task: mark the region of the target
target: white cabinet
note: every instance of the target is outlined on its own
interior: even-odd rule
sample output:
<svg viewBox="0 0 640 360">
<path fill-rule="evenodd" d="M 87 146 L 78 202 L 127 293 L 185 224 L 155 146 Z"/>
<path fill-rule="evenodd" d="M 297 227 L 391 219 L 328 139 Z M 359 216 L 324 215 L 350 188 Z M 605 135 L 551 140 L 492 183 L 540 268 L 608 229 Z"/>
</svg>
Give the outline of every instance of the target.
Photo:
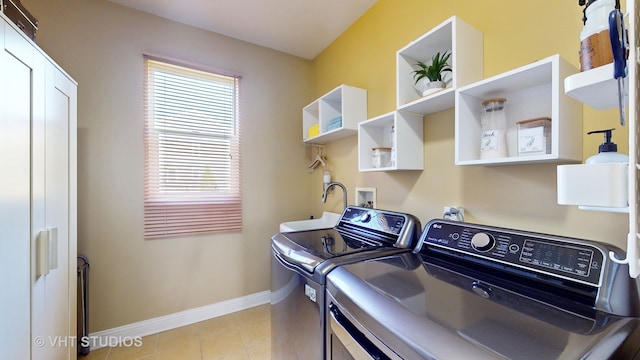
<svg viewBox="0 0 640 360">
<path fill-rule="evenodd" d="M 4 357 L 14 359 L 60 359 L 75 358 L 77 347 L 73 342 L 76 331 L 76 244 L 77 240 L 76 207 L 76 84 L 65 74 L 36 46 L 0 14 L 0 41 L 3 50 L 0 55 L 0 164 L 3 174 L 0 178 L 0 225 L 4 237 L 0 244 L 0 286 L 4 295 L 0 297 L 0 317 L 7 326 L 0 327 L 0 347 Z M 36 340 L 37 336 L 44 341 L 43 346 Z"/>
<path fill-rule="evenodd" d="M 482 79 L 483 75 L 483 37 L 482 33 L 457 17 L 453 16 L 409 44 L 396 53 L 396 75 L 397 109 L 422 114 L 430 114 L 453 107 L 455 89 Z M 424 97 L 415 89 L 412 71 L 416 69 L 415 65 L 419 60 L 428 64 L 436 53 L 451 52 L 450 64 L 453 71 L 445 73 L 444 79 L 447 83 L 447 88 L 438 92 Z"/>
<path fill-rule="evenodd" d="M 322 144 L 342 138 L 356 135 L 358 123 L 367 120 L 367 90 L 346 85 L 340 85 L 303 108 L 303 138 L 304 142 Z"/>
<path fill-rule="evenodd" d="M 2 171 L 0 178 L 0 226 L 2 233 L 0 244 L 0 288 L 2 292 L 0 299 L 0 317 L 4 325 L 0 327 L 0 347 L 5 358 L 10 359 L 29 359 L 31 346 L 30 335 L 31 312 L 30 308 L 31 266 L 30 230 L 31 208 L 31 188 L 30 143 L 31 96 L 34 95 L 34 103 L 39 103 L 38 98 L 42 98 L 42 93 L 34 94 L 34 89 L 36 84 L 32 84 L 32 73 L 43 75 L 40 69 L 34 69 L 33 52 L 29 47 L 23 47 L 4 37 L 10 37 L 13 30 L 0 21 L 0 42 L 3 50 L 0 56 L 0 163 Z M 34 115 L 42 113 L 43 102 L 39 108 L 34 108 Z"/>
<path fill-rule="evenodd" d="M 543 162 L 580 162 L 582 158 L 582 104 L 564 94 L 564 79 L 578 70 L 557 54 L 549 57 L 461 88 L 456 91 L 455 105 L 456 109 L 455 120 L 455 165 L 486 165 Z M 481 159 L 481 105 L 483 101 L 491 98 L 506 98 L 507 140 L 508 156 L 500 158 Z M 550 153 L 519 157 L 517 145 L 517 122 L 542 117 L 551 118 Z"/>
<path fill-rule="evenodd" d="M 423 115 L 400 111 L 394 111 L 360 123 L 358 133 L 358 147 L 359 171 L 363 172 L 372 171 L 413 170 L 424 170 Z M 384 160 L 375 165 L 373 150 L 381 148 L 388 149 L 391 161 Z"/>
</svg>

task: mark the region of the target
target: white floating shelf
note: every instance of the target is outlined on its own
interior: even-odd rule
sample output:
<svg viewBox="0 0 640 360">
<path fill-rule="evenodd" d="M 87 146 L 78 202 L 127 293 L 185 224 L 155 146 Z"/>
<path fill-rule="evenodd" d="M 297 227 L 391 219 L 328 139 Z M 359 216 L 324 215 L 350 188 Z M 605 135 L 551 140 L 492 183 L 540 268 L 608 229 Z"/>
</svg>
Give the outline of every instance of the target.
<svg viewBox="0 0 640 360">
<path fill-rule="evenodd" d="M 394 111 L 366 121 L 359 124 L 358 141 L 359 172 L 408 170 L 424 170 L 424 162 L 423 121 L 423 115 L 401 111 Z M 391 147 L 395 143 L 395 162 L 390 166 L 374 168 L 372 157 L 372 149 L 379 147 Z"/>
<path fill-rule="evenodd" d="M 396 83 L 397 109 L 420 114 L 430 114 L 453 107 L 455 102 L 455 88 L 483 79 L 483 34 L 479 31 L 455 16 L 453 16 L 396 52 Z M 412 74 L 418 61 L 422 61 L 428 64 L 437 52 L 451 51 L 450 65 L 453 71 L 444 73 L 443 79 L 447 85 L 446 89 L 430 95 L 422 97 L 414 87 L 414 79 Z"/>
<path fill-rule="evenodd" d="M 455 157 L 456 165 L 493 165 L 544 162 L 580 162 L 582 158 L 582 104 L 564 94 L 563 80 L 578 70 L 557 54 L 549 57 L 461 88 L 456 91 L 455 138 Z M 501 158 L 481 159 L 480 142 L 482 133 L 481 122 L 481 102 L 491 98 L 506 98 L 507 142 L 508 156 Z M 517 121 L 547 116 L 551 118 L 550 153 L 541 155 L 519 156 L 517 149 Z"/>
<path fill-rule="evenodd" d="M 565 88 L 566 94 L 598 110 L 602 110 L 618 108 L 619 104 L 618 99 L 618 80 L 613 78 L 613 63 L 602 66 L 572 75 L 565 78 Z M 625 95 L 624 104 L 628 104 L 628 78 L 626 78 L 624 91 Z"/>
<path fill-rule="evenodd" d="M 343 138 L 356 135 L 358 127 L 358 123 L 367 119 L 367 90 L 346 85 L 341 85 L 314 101 L 310 104 L 303 108 L 303 141 L 308 143 L 323 144 Z M 330 128 L 330 124 L 337 119 L 339 119 L 340 126 L 336 128 Z M 311 127 L 316 127 L 318 132 L 315 136 L 309 136 Z"/>
</svg>

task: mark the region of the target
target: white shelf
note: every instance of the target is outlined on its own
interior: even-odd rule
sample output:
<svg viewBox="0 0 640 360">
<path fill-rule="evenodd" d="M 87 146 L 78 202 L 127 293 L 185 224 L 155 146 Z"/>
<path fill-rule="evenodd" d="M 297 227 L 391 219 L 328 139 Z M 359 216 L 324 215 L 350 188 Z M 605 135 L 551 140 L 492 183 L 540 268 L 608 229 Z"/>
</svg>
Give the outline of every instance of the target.
<svg viewBox="0 0 640 360">
<path fill-rule="evenodd" d="M 367 90 L 346 85 L 341 85 L 334 89 L 303 108 L 303 142 L 322 144 L 342 138 L 357 135 L 358 123 L 367 119 Z M 342 125 L 334 129 L 329 129 L 329 125 L 331 121 L 341 116 Z M 309 129 L 315 125 L 319 126 L 319 134 L 315 136 L 309 137 Z"/>
<path fill-rule="evenodd" d="M 453 16 L 409 44 L 396 53 L 396 75 L 397 109 L 422 114 L 430 114 L 453 107 L 455 100 L 455 89 L 483 78 L 483 37 L 482 33 L 458 18 Z M 451 52 L 450 64 L 453 71 L 444 73 L 447 88 L 439 92 L 424 97 L 415 89 L 413 74 L 417 61 L 430 62 L 432 57 L 438 52 L 442 53 L 446 50 Z"/>
<path fill-rule="evenodd" d="M 619 104 L 618 99 L 618 81 L 613 78 L 613 65 L 612 63 L 569 76 L 565 80 L 565 88 L 566 94 L 577 100 L 598 110 L 602 110 L 618 108 Z M 628 84 L 629 80 L 625 78 L 625 104 L 628 104 Z"/>
<path fill-rule="evenodd" d="M 604 211 L 608 209 L 628 209 L 629 205 L 628 179 L 629 167 L 628 163 L 592 163 L 590 164 L 581 164 L 561 165 L 557 166 L 557 203 L 561 205 L 574 205 L 598 208 Z"/>
<path fill-rule="evenodd" d="M 510 71 L 456 90 L 455 139 L 455 165 L 490 165 L 543 162 L 580 162 L 582 158 L 582 104 L 565 95 L 563 79 L 578 71 L 558 54 Z M 496 159 L 480 159 L 481 120 L 481 102 L 486 99 L 502 97 L 507 99 L 505 110 L 507 122 L 507 137 L 508 157 Z M 545 116 L 551 118 L 551 153 L 531 156 L 518 156 L 517 145 L 517 121 Z"/>
<path fill-rule="evenodd" d="M 363 172 L 378 171 L 412 170 L 424 170 L 423 115 L 401 111 L 394 111 L 366 121 L 359 124 L 358 137 L 358 147 L 359 171 Z M 372 149 L 378 147 L 390 147 L 395 143 L 396 161 L 392 166 L 376 168 L 373 166 Z M 393 135 L 395 139 L 390 136 L 392 127 L 394 127 Z"/>
</svg>

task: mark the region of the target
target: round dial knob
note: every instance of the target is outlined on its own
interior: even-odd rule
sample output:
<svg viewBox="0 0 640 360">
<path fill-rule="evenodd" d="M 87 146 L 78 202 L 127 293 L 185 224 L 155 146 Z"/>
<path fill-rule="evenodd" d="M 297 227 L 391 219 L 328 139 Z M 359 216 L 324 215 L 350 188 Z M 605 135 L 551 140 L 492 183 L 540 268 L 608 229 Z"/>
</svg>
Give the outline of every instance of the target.
<svg viewBox="0 0 640 360">
<path fill-rule="evenodd" d="M 367 212 L 363 214 L 362 214 L 359 220 L 364 223 L 369 222 L 371 219 L 371 213 Z"/>
<path fill-rule="evenodd" d="M 479 232 L 472 237 L 471 242 L 472 247 L 478 251 L 483 252 L 489 251 L 493 248 L 495 244 L 495 240 L 493 236 L 487 233 Z"/>
</svg>

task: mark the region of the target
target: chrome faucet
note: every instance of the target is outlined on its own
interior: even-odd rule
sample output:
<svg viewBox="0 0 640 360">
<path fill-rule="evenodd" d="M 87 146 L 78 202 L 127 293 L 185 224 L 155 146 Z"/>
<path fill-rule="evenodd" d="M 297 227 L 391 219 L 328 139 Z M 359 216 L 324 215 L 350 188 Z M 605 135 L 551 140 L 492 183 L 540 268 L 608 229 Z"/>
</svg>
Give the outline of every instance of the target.
<svg viewBox="0 0 640 360">
<path fill-rule="evenodd" d="M 344 209 L 346 209 L 347 205 L 347 192 L 346 187 L 342 184 L 338 182 L 331 182 L 326 186 L 322 196 L 322 202 L 326 204 L 326 198 L 329 191 L 335 186 L 336 186 L 340 187 L 343 191 L 343 199 Z"/>
</svg>

